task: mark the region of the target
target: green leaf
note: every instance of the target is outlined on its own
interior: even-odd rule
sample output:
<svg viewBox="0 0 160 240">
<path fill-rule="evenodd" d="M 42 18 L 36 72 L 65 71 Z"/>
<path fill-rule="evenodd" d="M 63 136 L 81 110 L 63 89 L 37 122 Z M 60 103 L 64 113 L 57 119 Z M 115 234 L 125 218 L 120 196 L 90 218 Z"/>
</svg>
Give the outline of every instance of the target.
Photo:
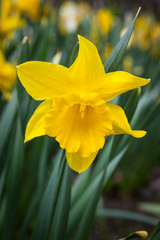
<svg viewBox="0 0 160 240">
<path fill-rule="evenodd" d="M 111 72 L 116 70 L 123 57 L 125 50 L 128 44 L 130 38 L 133 31 L 134 26 L 138 15 L 141 8 L 139 8 L 135 17 L 132 22 L 127 31 L 118 43 L 114 49 L 109 57 L 104 64 L 105 71 L 107 72 Z"/>
<path fill-rule="evenodd" d="M 149 105 L 147 108 L 147 110 L 146 115 L 144 119 L 141 124 L 141 127 L 145 129 L 146 128 L 153 122 L 154 119 L 158 117 L 160 113 L 159 108 L 160 110 L 160 100 L 156 102 L 152 102 L 150 107 Z"/>
<path fill-rule="evenodd" d="M 33 216 L 34 213 L 35 215 L 35 210 L 39 202 L 39 198 L 40 200 L 38 193 L 36 196 L 35 195 L 33 199 L 32 199 L 28 209 L 27 210 L 26 212 L 25 210 L 25 217 L 22 224 L 17 240 L 21 240 L 25 239 L 25 235 L 27 230 L 27 228 Z"/>
<path fill-rule="evenodd" d="M 100 217 L 115 218 L 125 219 L 135 221 L 142 222 L 155 226 L 157 224 L 158 220 L 159 219 L 142 214 L 129 211 L 122 210 L 116 209 L 110 209 L 98 208 L 96 212 L 96 216 Z"/>
<path fill-rule="evenodd" d="M 2 154 L 2 152 L 8 138 L 13 125 L 13 123 L 17 109 L 17 104 L 16 91 L 14 91 L 11 100 L 7 102 L 1 115 L 0 122 L 0 154 Z"/>
<path fill-rule="evenodd" d="M 105 176 L 104 185 L 106 184 L 112 175 L 119 163 L 122 158 L 126 152 L 127 148 L 128 150 L 128 145 L 120 151 L 112 160 L 109 164 L 107 170 L 107 172 Z"/>
<path fill-rule="evenodd" d="M 72 179 L 72 171 L 68 165 L 67 160 L 66 163 L 64 173 L 62 177 L 62 179 L 59 192 L 57 199 L 57 201 L 52 223 L 50 237 L 49 239 L 51 240 L 55 239 L 53 240 L 65 239 L 65 235 L 68 218 L 70 206 L 71 189 Z"/>
<path fill-rule="evenodd" d="M 26 92 L 20 81 L 18 80 L 16 85 L 18 100 L 18 104 L 20 113 L 21 121 L 23 122 L 25 121 L 29 103 L 30 103 L 30 97 Z M 27 35 L 25 36 L 22 41 L 21 45 L 19 49 L 18 60 L 18 65 L 23 63 L 29 60 L 30 58 L 30 48 Z"/>
<path fill-rule="evenodd" d="M 87 184 L 88 184 L 89 177 L 90 171 L 90 167 L 88 170 L 84 172 L 77 176 L 77 178 L 72 188 L 71 193 L 71 206 L 73 207 L 75 203 L 76 203 L 83 193 Z"/>
<path fill-rule="evenodd" d="M 64 151 L 61 151 L 60 155 L 56 158 L 57 163 L 54 169 L 50 178 L 46 189 L 40 205 L 36 222 L 32 239 L 39 240 L 44 240 L 47 236 L 49 231 L 50 223 L 51 225 L 52 214 L 56 204 L 57 199 L 57 195 L 59 190 L 60 185 L 62 176 L 64 170 L 65 158 Z"/>
<path fill-rule="evenodd" d="M 160 238 L 160 232 L 159 232 L 150 240 L 159 240 Z"/>
<path fill-rule="evenodd" d="M 87 186 L 83 193 L 79 198 L 78 201 L 73 205 L 75 206 L 71 206 L 71 209 L 69 214 L 69 218 L 67 226 L 67 235 L 69 235 L 74 229 L 78 221 L 82 215 L 86 206 L 95 190 L 102 176 L 102 172 L 100 172 L 97 177 L 93 180 L 89 186 Z"/>
<path fill-rule="evenodd" d="M 131 122 L 133 116 L 136 110 L 139 100 L 140 94 L 140 90 L 141 92 L 140 88 L 138 88 L 134 90 L 133 91 L 128 100 L 125 106 L 124 110 L 126 114 L 128 121 Z"/>
<path fill-rule="evenodd" d="M 88 202 L 88 203 L 87 207 L 86 207 L 83 215 L 78 228 L 78 231 L 75 237 L 75 240 L 80 240 L 82 239 L 87 240 L 89 237 L 93 221 L 95 214 L 96 209 L 102 190 L 103 187 L 107 182 L 115 169 L 115 168 L 121 159 L 126 150 L 127 149 L 123 149 L 123 151 L 118 154 L 115 159 L 113 159 L 109 165 L 110 166 L 108 166 L 108 162 L 110 158 L 112 143 L 113 139 L 110 144 L 110 152 L 108 157 L 104 163 L 103 166 L 103 170 L 102 168 L 101 173 L 103 173 L 100 178 L 93 194 Z M 107 169 L 107 174 L 106 172 Z"/>
<path fill-rule="evenodd" d="M 109 161 L 110 156 L 113 145 L 114 140 L 114 136 L 106 140 L 108 142 L 106 142 L 104 147 L 103 148 L 100 152 L 98 156 L 98 159 L 97 159 L 95 167 L 93 169 L 92 176 L 91 174 L 90 181 L 91 181 L 101 172 L 104 167 L 105 163 L 108 161 Z"/>
<path fill-rule="evenodd" d="M 160 238 L 160 221 L 159 221 L 151 235 L 148 240 L 159 240 Z"/>
<path fill-rule="evenodd" d="M 106 162 L 106 166 L 104 166 L 104 168 L 102 176 L 99 181 L 94 192 L 89 201 L 87 207 L 86 207 L 83 215 L 80 221 L 80 223 L 78 227 L 78 230 L 74 239 L 77 240 L 81 240 L 81 239 L 85 240 L 89 239 L 90 232 L 92 227 L 92 225 L 94 218 L 96 209 L 98 202 L 99 201 L 103 186 L 104 179 L 108 162 Z"/>
<path fill-rule="evenodd" d="M 32 218 L 35 213 L 38 206 L 39 206 L 39 202 L 42 197 L 42 195 L 44 192 L 44 188 L 46 184 L 47 176 L 47 172 L 46 165 L 48 157 L 49 140 L 46 136 L 46 138 L 44 138 L 44 142 L 42 150 L 40 154 L 39 164 L 37 180 L 37 188 L 34 195 L 33 196 L 28 208 L 26 211 L 25 217 L 21 226 L 21 228 L 19 232 L 18 240 L 23 240 L 25 237 L 25 233 L 26 235 L 27 228 Z M 35 147 L 34 150 L 35 152 Z M 39 151 L 39 148 L 38 149 Z"/>
<path fill-rule="evenodd" d="M 24 157 L 23 140 L 21 125 L 19 118 L 17 121 L 15 136 L 15 139 L 13 147 L 13 154 L 11 159 L 9 168 L 7 184 L 6 195 L 7 196 L 6 203 L 6 208 L 4 224 L 3 233 L 2 239 L 7 240 L 9 237 L 10 232 L 12 228 L 13 222 L 14 224 L 14 219 L 16 212 L 16 208 L 18 203 L 18 199 L 20 190 L 22 173 L 23 161 Z"/>
<path fill-rule="evenodd" d="M 32 42 L 31 48 L 32 56 L 32 60 L 36 60 L 43 61 L 46 59 L 49 48 L 50 50 L 51 43 L 54 47 L 55 41 L 54 43 L 53 32 L 53 26 L 49 21 L 39 26 L 34 26 L 34 38 Z"/>
<path fill-rule="evenodd" d="M 152 214 L 159 215 L 160 217 L 160 203 L 155 203 L 147 202 L 149 203 L 145 202 L 147 203 L 143 202 L 145 203 L 141 203 L 140 202 L 139 207 L 140 210 L 148 212 Z"/>
<path fill-rule="evenodd" d="M 44 187 L 46 182 L 47 176 L 47 166 L 46 166 L 49 153 L 49 139 L 47 136 L 44 140 L 43 146 L 40 157 L 40 162 L 38 172 L 38 188 L 40 192 L 42 191 L 43 187 L 43 185 Z"/>
<path fill-rule="evenodd" d="M 102 178 L 103 172 L 104 167 L 96 177 L 95 175 L 95 177 L 86 188 L 78 199 L 71 208 L 70 212 L 69 219 L 67 227 L 67 234 L 68 236 L 75 227 L 78 221 L 81 217 L 84 211 L 86 206 L 91 198 L 91 197 L 96 190 L 99 182 L 100 184 L 100 179 Z M 121 159 L 125 153 L 127 149 L 127 145 L 121 152 L 116 155 L 109 164 L 107 170 L 103 184 L 103 186 L 107 183 Z M 107 164 L 107 161 L 106 162 Z"/>
<path fill-rule="evenodd" d="M 18 65 L 23 63 L 29 60 L 30 58 L 30 50 L 28 38 L 29 37 L 25 36 L 22 41 L 19 51 L 18 58 Z"/>
<path fill-rule="evenodd" d="M 70 67 L 72 65 L 76 58 L 78 54 L 79 44 L 79 42 L 77 42 L 74 47 L 71 55 L 70 62 Z"/>
</svg>

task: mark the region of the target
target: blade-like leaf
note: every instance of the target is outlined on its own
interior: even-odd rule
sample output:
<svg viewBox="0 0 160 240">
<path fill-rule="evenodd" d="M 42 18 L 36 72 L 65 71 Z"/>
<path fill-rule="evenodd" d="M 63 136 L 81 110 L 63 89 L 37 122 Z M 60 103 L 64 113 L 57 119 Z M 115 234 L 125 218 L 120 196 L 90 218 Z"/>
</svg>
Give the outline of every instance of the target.
<svg viewBox="0 0 160 240">
<path fill-rule="evenodd" d="M 75 227 L 78 221 L 82 215 L 84 211 L 86 206 L 94 192 L 95 192 L 99 182 L 102 177 L 103 173 L 103 168 L 102 170 L 90 183 L 84 191 L 83 193 L 72 207 L 70 211 L 69 219 L 67 227 L 67 234 L 69 235 L 70 233 Z M 103 184 L 103 186 L 107 183 L 121 159 L 125 153 L 127 149 L 127 145 L 126 148 L 122 150 L 119 154 L 117 154 L 109 164 L 107 170 Z"/>
<path fill-rule="evenodd" d="M 87 206 L 85 210 L 79 225 L 78 230 L 74 239 L 77 240 L 82 240 L 80 239 L 87 240 L 89 237 L 90 233 L 92 226 L 92 225 L 94 218 L 96 209 L 98 202 L 99 201 L 103 186 L 103 183 L 106 171 L 107 166 L 106 166 L 105 166 L 102 177 L 100 179 L 97 186 L 96 187 L 95 191 L 91 197 Z M 106 164 L 107 165 L 107 161 Z"/>
<path fill-rule="evenodd" d="M 107 141 L 104 147 L 101 151 L 96 162 L 96 164 L 93 170 L 90 180 L 91 181 L 101 172 L 104 167 L 105 164 L 108 160 L 109 162 L 109 159 L 113 145 L 114 140 L 114 136 L 110 137 L 110 138 L 105 141 Z"/>
<path fill-rule="evenodd" d="M 138 88 L 134 90 L 133 91 L 126 104 L 124 110 L 126 114 L 128 120 L 130 123 L 137 107 L 139 101 L 140 93 L 140 88 Z"/>
<path fill-rule="evenodd" d="M 23 123 L 26 118 L 27 110 L 28 110 L 28 106 L 30 101 L 30 97 L 26 92 L 20 81 L 18 79 L 16 86 L 18 98 L 18 103 L 20 114 L 21 120 Z M 22 41 L 21 45 L 19 49 L 18 60 L 18 64 L 21 64 L 29 60 L 30 58 L 30 48 L 28 38 L 29 37 L 25 36 Z"/>
<path fill-rule="evenodd" d="M 70 67 L 72 65 L 76 58 L 78 53 L 79 46 L 79 42 L 77 42 L 74 47 L 71 55 L 70 62 Z"/>
<path fill-rule="evenodd" d="M 128 211 L 116 209 L 104 209 L 98 208 L 96 212 L 96 216 L 101 217 L 114 218 L 118 218 L 130 220 L 134 220 L 139 222 L 143 222 L 154 226 L 157 224 L 158 220 L 159 219 L 142 214 Z"/>
<path fill-rule="evenodd" d="M 84 194 L 80 196 L 78 200 L 71 209 L 70 211 L 69 218 L 67 226 L 67 234 L 68 236 L 75 227 L 79 219 L 82 215 L 86 206 L 86 205 L 89 201 L 89 200 L 94 192 L 102 176 L 102 171 L 92 182 L 85 190 L 83 193 Z"/>
<path fill-rule="evenodd" d="M 38 180 L 37 185 L 38 185 L 37 189 L 34 194 L 27 210 L 26 211 L 25 217 L 23 223 L 19 232 L 18 240 L 23 240 L 25 237 L 26 232 L 29 224 L 32 218 L 35 213 L 38 206 L 39 206 L 39 202 L 44 192 L 44 188 L 46 183 L 47 176 L 46 169 L 46 164 L 48 156 L 48 138 L 45 138 L 45 139 L 42 150 L 40 155 L 38 173 Z"/>
<path fill-rule="evenodd" d="M 12 126 L 15 116 L 17 110 L 17 106 L 16 91 L 14 91 L 13 94 L 12 99 L 9 101 L 7 103 L 1 115 L 0 122 L 0 155 L 1 155 L 6 142 L 12 128 Z"/>
<path fill-rule="evenodd" d="M 122 150 L 121 151 L 121 152 L 116 155 L 109 164 L 107 170 L 107 172 L 105 176 L 104 185 L 106 184 L 115 170 L 119 163 L 122 158 L 126 152 L 126 151 L 128 147 L 128 145 Z"/>
<path fill-rule="evenodd" d="M 2 239 L 8 240 L 10 232 L 12 228 L 13 222 L 14 224 L 14 219 L 18 202 L 18 198 L 20 190 L 23 162 L 24 157 L 23 142 L 23 138 L 22 133 L 21 124 L 19 119 L 17 119 L 17 123 L 15 135 L 15 139 L 13 147 L 13 154 L 10 163 L 8 175 L 7 186 L 6 195 L 7 193 L 6 206 L 5 220 L 4 222 L 3 235 Z"/>
<path fill-rule="evenodd" d="M 139 209 L 143 211 L 145 211 L 149 213 L 154 214 L 158 216 L 160 216 L 160 203 L 155 203 L 147 202 L 143 202 L 139 204 Z"/>
<path fill-rule="evenodd" d="M 73 207 L 76 201 L 78 201 L 78 200 L 80 197 L 84 192 L 84 190 L 87 184 L 89 179 L 90 169 L 90 167 L 88 170 L 82 173 L 78 176 L 77 177 L 77 178 L 72 188 L 71 195 L 71 206 Z"/>
<path fill-rule="evenodd" d="M 115 71 L 117 68 L 119 64 L 123 57 L 125 50 L 127 46 L 133 30 L 135 23 L 136 20 L 140 10 L 140 8 L 139 8 L 137 13 L 135 17 L 132 22 L 127 31 L 118 43 L 114 49 L 109 57 L 104 64 L 105 71 L 108 72 Z"/>
<path fill-rule="evenodd" d="M 160 238 L 160 221 L 159 221 L 151 235 L 148 240 L 159 240 Z"/>
<path fill-rule="evenodd" d="M 65 168 L 63 177 L 62 178 L 61 184 L 58 196 L 55 210 L 53 218 L 52 226 L 51 227 L 50 240 L 54 240 L 65 239 L 65 234 L 67 223 L 69 213 L 70 205 L 71 188 L 72 178 L 72 171 L 68 165 L 67 160 Z"/>
<path fill-rule="evenodd" d="M 21 64 L 29 60 L 30 56 L 30 50 L 28 38 L 29 37 L 25 36 L 22 41 L 21 45 L 19 49 L 18 60 L 18 64 Z"/>
<path fill-rule="evenodd" d="M 32 239 L 35 240 L 40 239 L 38 240 L 43 240 L 47 237 L 49 229 L 51 223 L 52 213 L 55 206 L 57 200 L 57 196 L 61 180 L 64 169 L 65 159 L 64 153 L 62 150 L 62 152 L 57 159 L 57 163 L 53 171 L 48 183 L 47 187 L 40 205 L 40 207 L 37 218 L 36 222 Z"/>
</svg>

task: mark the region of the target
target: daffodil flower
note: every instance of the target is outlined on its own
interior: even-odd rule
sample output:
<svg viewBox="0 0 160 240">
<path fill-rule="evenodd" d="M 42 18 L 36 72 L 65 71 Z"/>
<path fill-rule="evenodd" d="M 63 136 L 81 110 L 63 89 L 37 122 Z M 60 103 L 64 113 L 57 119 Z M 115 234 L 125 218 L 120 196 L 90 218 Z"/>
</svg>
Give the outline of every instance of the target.
<svg viewBox="0 0 160 240">
<path fill-rule="evenodd" d="M 0 67 L 1 65 L 0 72 L 0 90 L 3 94 L 6 99 L 10 97 L 11 95 L 11 91 L 16 82 L 16 70 L 15 66 L 17 65 L 12 65 L 8 62 L 6 61 L 4 56 L 1 50 L 0 51 Z"/>
<path fill-rule="evenodd" d="M 94 160 L 99 150 L 104 146 L 105 140 L 105 136 L 116 134 L 129 134 L 137 138 L 143 137 L 146 133 L 145 131 L 136 131 L 131 129 L 125 114 L 122 108 L 116 105 L 107 102 L 118 95 L 127 91 L 147 84 L 149 80 L 137 77 L 122 71 L 112 72 L 106 74 L 97 50 L 93 43 L 79 35 L 79 51 L 78 56 L 74 63 L 68 68 L 64 66 L 51 63 L 36 61 L 31 61 L 17 66 L 18 77 L 28 93 L 36 100 L 44 100 L 35 111 L 28 123 L 25 136 L 25 142 L 39 136 L 46 135 L 56 138 L 62 148 L 66 150 L 66 156 L 69 166 L 74 170 L 78 172 L 83 172 L 89 167 Z"/>
<path fill-rule="evenodd" d="M 40 11 L 40 0 L 16 0 L 15 3 L 15 5 L 20 13 L 23 13 L 30 17 L 30 18 L 34 20 L 38 19 Z"/>
<path fill-rule="evenodd" d="M 20 18 L 19 14 L 15 13 L 13 10 L 13 4 L 11 0 L 2 0 L 0 5 L 1 7 L 0 25 L 0 35 L 4 36 L 4 35 L 12 33 L 15 30 L 24 26 L 25 25 L 25 21 Z"/>
</svg>

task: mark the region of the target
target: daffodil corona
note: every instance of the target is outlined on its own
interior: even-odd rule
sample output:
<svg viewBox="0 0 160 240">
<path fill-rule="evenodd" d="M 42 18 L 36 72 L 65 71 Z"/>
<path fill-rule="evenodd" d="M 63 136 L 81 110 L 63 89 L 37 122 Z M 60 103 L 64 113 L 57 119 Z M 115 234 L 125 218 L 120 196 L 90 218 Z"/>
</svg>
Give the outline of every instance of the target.
<svg viewBox="0 0 160 240">
<path fill-rule="evenodd" d="M 79 51 L 78 56 L 74 63 L 69 68 L 51 63 L 36 61 L 32 61 L 22 64 L 17 67 L 18 77 L 29 94 L 36 100 L 44 100 L 35 111 L 28 123 L 25 136 L 25 142 L 39 136 L 46 135 L 56 138 L 62 148 L 66 150 L 66 156 L 69 166 L 77 172 L 83 172 L 89 167 L 94 160 L 99 150 L 104 146 L 105 140 L 105 136 L 116 134 L 129 134 L 137 138 L 143 137 L 146 133 L 145 131 L 136 131 L 131 129 L 125 114 L 122 108 L 116 105 L 107 102 L 122 93 L 127 91 L 147 84 L 149 80 L 137 77 L 123 71 L 119 71 L 106 74 L 97 50 L 93 43 L 79 35 Z"/>
</svg>

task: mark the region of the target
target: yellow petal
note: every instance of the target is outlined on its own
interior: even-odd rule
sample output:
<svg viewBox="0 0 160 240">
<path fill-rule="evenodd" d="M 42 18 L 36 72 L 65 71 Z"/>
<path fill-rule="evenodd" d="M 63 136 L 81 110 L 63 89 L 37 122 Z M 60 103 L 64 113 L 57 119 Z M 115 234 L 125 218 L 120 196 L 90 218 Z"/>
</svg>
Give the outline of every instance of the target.
<svg viewBox="0 0 160 240">
<path fill-rule="evenodd" d="M 78 36 L 79 40 L 79 51 L 77 59 L 75 61 L 69 69 L 69 73 L 76 82 L 76 88 L 78 92 L 89 92 L 93 91 L 98 88 L 101 84 L 102 78 L 106 77 L 105 76 L 105 73 L 103 65 L 99 55 L 97 49 L 93 43 L 86 39 L 81 36 Z"/>
<path fill-rule="evenodd" d="M 45 120 L 45 116 L 48 111 L 49 111 L 52 106 L 52 102 L 51 100 L 47 100 L 45 101 L 39 105 L 30 119 L 27 125 L 25 136 L 25 141 L 23 142 L 26 142 L 36 137 L 41 136 L 46 134 L 45 131 L 44 126 Z"/>
<path fill-rule="evenodd" d="M 105 137 L 112 127 L 111 123 L 112 119 L 109 110 L 106 106 L 106 104 L 103 100 L 99 99 L 93 95 L 91 98 L 83 98 L 77 95 L 73 95 L 56 99 L 54 103 L 53 109 L 46 114 L 45 122 L 45 127 L 47 135 L 51 136 L 56 138 L 62 148 L 66 149 L 67 152 L 74 153 L 78 151 L 81 156 L 85 158 L 90 156 L 91 152 L 96 152 L 103 147 L 105 141 Z"/>
<path fill-rule="evenodd" d="M 114 119 L 113 123 L 112 124 L 113 128 L 110 132 L 110 135 L 115 134 L 115 135 L 120 134 L 124 134 L 126 133 L 132 135 L 133 137 L 140 138 L 146 135 L 146 132 L 142 130 L 132 130 L 130 126 L 126 116 L 125 113 L 122 108 L 116 105 L 112 104 L 107 104 L 110 109 L 110 113 L 113 115 Z"/>
<path fill-rule="evenodd" d="M 33 98 L 37 100 L 52 99 L 54 98 L 54 96 L 67 94 L 71 92 L 72 82 L 71 82 L 67 73 L 69 69 L 63 66 L 51 63 L 44 62 L 38 61 L 30 61 L 17 66 L 17 70 L 18 76 L 22 84 L 26 90 Z"/>
<path fill-rule="evenodd" d="M 81 173 L 87 170 L 94 160 L 98 152 L 92 153 L 91 153 L 89 157 L 85 158 L 81 157 L 82 156 L 78 153 L 70 153 L 66 152 L 66 155 L 67 161 L 70 167 L 71 168 L 75 171 L 79 173 Z"/>
<path fill-rule="evenodd" d="M 149 79 L 145 79 L 143 78 L 137 77 L 129 73 L 122 71 L 117 71 L 115 72 L 107 73 L 105 77 L 105 80 L 100 88 L 96 91 L 100 96 L 102 98 L 106 101 L 109 101 L 118 95 L 123 93 L 129 90 L 143 86 L 149 83 L 150 81 Z"/>
</svg>

